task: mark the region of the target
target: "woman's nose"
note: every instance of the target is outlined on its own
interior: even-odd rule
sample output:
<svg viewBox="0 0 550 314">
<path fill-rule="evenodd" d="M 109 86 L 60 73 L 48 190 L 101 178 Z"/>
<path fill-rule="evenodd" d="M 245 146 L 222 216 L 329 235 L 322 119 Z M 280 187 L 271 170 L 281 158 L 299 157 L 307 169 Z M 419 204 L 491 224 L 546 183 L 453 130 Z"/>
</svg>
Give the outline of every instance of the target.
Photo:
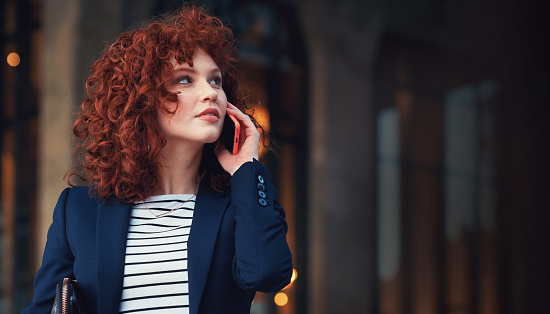
<svg viewBox="0 0 550 314">
<path fill-rule="evenodd" d="M 217 99 L 218 94 L 217 90 L 213 87 L 211 86 L 209 82 L 203 82 L 205 83 L 201 84 L 201 92 L 203 101 L 209 101 L 207 100 L 214 101 Z"/>
</svg>

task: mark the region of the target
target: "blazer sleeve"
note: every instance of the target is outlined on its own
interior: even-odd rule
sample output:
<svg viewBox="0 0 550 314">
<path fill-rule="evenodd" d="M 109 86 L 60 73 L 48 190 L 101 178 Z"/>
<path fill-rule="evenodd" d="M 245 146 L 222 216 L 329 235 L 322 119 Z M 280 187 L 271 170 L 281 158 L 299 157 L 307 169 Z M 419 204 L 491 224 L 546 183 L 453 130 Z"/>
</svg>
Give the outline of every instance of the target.
<svg viewBox="0 0 550 314">
<path fill-rule="evenodd" d="M 71 277 L 72 273 L 74 258 L 68 243 L 66 233 L 66 203 L 70 189 L 66 188 L 61 194 L 53 213 L 53 221 L 49 229 L 41 266 L 35 278 L 34 285 L 34 296 L 32 302 L 20 313 L 50 313 L 54 301 L 56 284 L 64 277 Z"/>
<path fill-rule="evenodd" d="M 265 166 L 255 160 L 244 164 L 231 177 L 231 205 L 235 213 L 235 254 L 233 264 L 233 273 L 235 280 L 240 287 L 246 290 L 255 290 L 263 292 L 273 292 L 281 289 L 289 283 L 292 273 L 292 256 L 286 240 L 287 226 L 285 219 L 285 213 L 279 202 L 275 189 L 270 183 L 269 174 Z"/>
</svg>

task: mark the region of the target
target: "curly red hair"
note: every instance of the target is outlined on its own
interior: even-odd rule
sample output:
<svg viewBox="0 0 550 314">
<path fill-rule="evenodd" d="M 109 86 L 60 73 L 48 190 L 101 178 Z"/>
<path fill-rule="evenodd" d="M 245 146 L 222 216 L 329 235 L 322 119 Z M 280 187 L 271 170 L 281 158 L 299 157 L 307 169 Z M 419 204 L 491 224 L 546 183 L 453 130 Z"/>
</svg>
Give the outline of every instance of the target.
<svg viewBox="0 0 550 314">
<path fill-rule="evenodd" d="M 235 52 L 233 34 L 218 18 L 207 15 L 201 7 L 188 6 L 175 13 L 154 20 L 143 28 L 121 34 L 91 68 L 92 74 L 86 82 L 87 96 L 83 102 L 72 131 L 81 140 L 75 152 L 84 152 L 76 165 L 80 170 L 70 172 L 68 182 L 74 176 L 90 182 L 95 193 L 103 199 L 114 196 L 118 200 L 126 203 L 144 200 L 151 195 L 158 183 L 159 154 L 167 142 L 157 124 L 157 109 L 168 111 L 162 104 L 176 101 L 176 94 L 167 91 L 165 85 L 171 77 L 173 69 L 170 59 L 174 54 L 177 61 L 190 63 L 197 48 L 201 48 L 211 56 L 222 72 L 223 88 L 229 101 L 241 110 L 245 110 L 245 101 L 239 90 L 235 64 Z M 215 190 L 223 190 L 229 185 L 230 175 L 223 170 L 214 153 L 214 144 L 205 144 L 200 170 L 203 179 L 208 179 Z"/>
</svg>

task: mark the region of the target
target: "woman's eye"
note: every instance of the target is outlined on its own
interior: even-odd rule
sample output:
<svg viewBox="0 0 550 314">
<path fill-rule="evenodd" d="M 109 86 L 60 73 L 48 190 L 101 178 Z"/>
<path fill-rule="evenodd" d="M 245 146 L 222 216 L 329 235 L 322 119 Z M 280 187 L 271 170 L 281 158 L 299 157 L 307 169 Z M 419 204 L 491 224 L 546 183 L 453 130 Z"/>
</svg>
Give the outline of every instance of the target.
<svg viewBox="0 0 550 314">
<path fill-rule="evenodd" d="M 189 77 L 185 77 L 178 79 L 178 83 L 183 84 L 187 84 L 191 83 L 191 81 Z"/>
<path fill-rule="evenodd" d="M 215 77 L 210 80 L 210 84 L 217 85 L 221 85 L 221 81 L 222 81 L 220 77 Z"/>
</svg>

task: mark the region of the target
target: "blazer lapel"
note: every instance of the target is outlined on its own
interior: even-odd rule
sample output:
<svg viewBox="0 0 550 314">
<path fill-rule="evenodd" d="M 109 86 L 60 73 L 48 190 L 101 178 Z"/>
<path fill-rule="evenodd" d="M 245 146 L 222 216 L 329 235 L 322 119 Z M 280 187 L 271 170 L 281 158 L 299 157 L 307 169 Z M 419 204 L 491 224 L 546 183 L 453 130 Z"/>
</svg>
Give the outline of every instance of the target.
<svg viewBox="0 0 550 314">
<path fill-rule="evenodd" d="M 97 277 L 98 313 L 118 313 L 121 298 L 123 281 L 126 242 L 132 204 L 122 204 L 116 201 L 106 203 L 101 203 L 98 207 L 96 243 L 97 261 Z"/>
<path fill-rule="evenodd" d="M 203 181 L 200 186 L 197 197 L 193 216 L 193 220 L 188 243 L 188 257 L 189 298 L 190 314 L 197 314 L 200 303 L 208 275 L 212 259 L 217 236 L 221 225 L 221 222 L 229 200 L 229 192 L 226 193 L 216 192 L 212 190 L 208 183 Z"/>
</svg>

